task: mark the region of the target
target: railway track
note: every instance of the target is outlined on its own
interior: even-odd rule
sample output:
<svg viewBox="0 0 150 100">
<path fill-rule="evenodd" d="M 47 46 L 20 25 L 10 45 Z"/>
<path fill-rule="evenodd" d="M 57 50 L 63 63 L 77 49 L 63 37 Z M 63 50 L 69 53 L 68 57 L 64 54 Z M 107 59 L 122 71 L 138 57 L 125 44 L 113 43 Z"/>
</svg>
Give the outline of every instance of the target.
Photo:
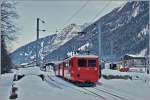
<svg viewBox="0 0 150 100">
<path fill-rule="evenodd" d="M 103 96 L 99 94 L 88 89 L 83 87 L 80 88 L 85 89 L 83 90 L 87 91 L 92 94 L 96 96 L 97 97 L 104 99 L 102 100 L 107 100 L 106 97 Z"/>
<path fill-rule="evenodd" d="M 54 82 L 55 82 L 55 84 L 59 85 L 60 87 L 60 85 L 65 87 L 69 87 L 69 86 L 62 83 L 55 80 L 50 76 L 48 74 L 48 78 Z"/>
<path fill-rule="evenodd" d="M 101 87 L 113 90 L 114 91 L 122 91 L 122 90 L 109 85 L 104 84 L 100 82 L 97 82 L 96 84 Z"/>
<path fill-rule="evenodd" d="M 118 89 L 116 90 L 116 89 L 113 88 L 115 87 L 112 87 L 108 85 L 108 86 L 103 84 L 99 82 L 97 82 L 97 84 L 99 87 L 103 87 L 103 89 L 95 88 L 97 90 L 111 95 L 115 97 L 119 98 L 123 100 L 128 100 L 124 97 L 119 95 L 114 93 L 114 92 L 118 93 L 118 91 L 117 90 L 120 90 Z M 107 90 L 111 90 L 111 92 L 109 91 Z"/>
<path fill-rule="evenodd" d="M 83 90 L 80 89 L 78 87 L 76 87 L 77 86 L 71 83 L 67 82 L 69 84 L 73 85 L 73 86 L 69 86 L 69 85 L 64 84 L 53 79 L 53 78 L 48 75 L 48 78 L 53 81 L 58 85 L 64 86 L 70 88 L 78 92 L 83 93 L 94 97 L 101 98 L 102 100 L 106 100 L 106 97 L 103 96 L 87 89 L 88 89 L 81 87 Z M 73 86 L 75 86 L 74 88 Z M 85 90 L 83 91 L 83 90 Z M 75 88 L 76 87 L 76 88 Z M 78 88 L 78 89 L 77 88 Z"/>
<path fill-rule="evenodd" d="M 67 87 L 79 92 L 82 93 L 96 97 L 101 98 L 103 100 L 110 100 L 106 98 L 108 97 L 105 97 L 99 94 L 101 93 L 95 91 L 99 91 L 112 96 L 119 99 L 120 100 L 127 100 L 127 99 L 117 94 L 110 92 L 109 91 L 105 89 L 101 89 L 94 87 L 91 88 L 95 90 L 90 90 L 90 89 L 83 87 L 79 87 L 83 89 L 84 90 L 79 89 L 69 85 L 67 85 L 58 81 L 57 81 L 50 76 L 48 74 L 48 79 L 49 79 L 54 82 L 57 87 L 58 85 L 60 89 L 60 86 L 65 87 Z M 66 83 L 76 86 L 75 84 L 68 82 Z"/>
<path fill-rule="evenodd" d="M 45 82 L 46 82 L 53 87 L 61 89 L 63 89 L 63 88 L 56 84 L 52 82 L 52 80 L 49 81 L 49 80 L 45 78 Z"/>
<path fill-rule="evenodd" d="M 108 88 L 106 89 L 111 89 L 117 91 L 121 89 L 117 89 L 112 86 L 104 84 L 100 82 L 98 82 L 95 84 L 101 87 Z"/>
<path fill-rule="evenodd" d="M 120 99 L 122 100 L 126 100 L 127 99 L 123 97 L 113 93 L 105 90 L 106 89 L 102 89 L 94 88 L 96 90 L 110 95 Z"/>
</svg>

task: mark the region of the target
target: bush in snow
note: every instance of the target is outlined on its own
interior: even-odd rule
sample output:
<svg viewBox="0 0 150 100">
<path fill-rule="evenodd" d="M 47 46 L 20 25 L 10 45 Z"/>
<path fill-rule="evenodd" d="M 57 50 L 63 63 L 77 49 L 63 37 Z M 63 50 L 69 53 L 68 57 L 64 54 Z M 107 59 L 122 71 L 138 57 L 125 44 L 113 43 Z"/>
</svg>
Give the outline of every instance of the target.
<svg viewBox="0 0 150 100">
<path fill-rule="evenodd" d="M 132 79 L 132 77 L 128 75 L 123 76 L 119 75 L 103 75 L 103 78 L 108 79 Z"/>
</svg>

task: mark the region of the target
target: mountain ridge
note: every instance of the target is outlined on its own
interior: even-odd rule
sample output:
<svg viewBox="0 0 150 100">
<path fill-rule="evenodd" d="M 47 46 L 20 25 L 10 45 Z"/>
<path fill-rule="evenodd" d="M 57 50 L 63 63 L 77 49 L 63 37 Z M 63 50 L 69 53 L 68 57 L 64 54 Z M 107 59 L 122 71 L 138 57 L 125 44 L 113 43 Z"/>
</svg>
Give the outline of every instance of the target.
<svg viewBox="0 0 150 100">
<path fill-rule="evenodd" d="M 80 47 L 88 42 L 92 44 L 94 46 L 88 50 L 90 50 L 92 54 L 94 54 L 98 55 L 98 29 L 97 25 L 100 21 L 101 25 L 101 37 L 102 45 L 101 43 L 102 49 L 102 54 L 101 59 L 105 59 L 104 60 L 108 59 L 113 61 L 121 59 L 120 58 L 120 57 L 127 53 L 133 54 L 137 54 L 141 52 L 142 50 L 146 49 L 145 54 L 145 55 L 148 54 L 149 49 L 148 46 L 148 40 L 149 31 L 148 33 L 149 19 L 149 5 L 148 1 L 133 1 L 131 2 L 127 2 L 124 6 L 118 7 L 113 10 L 109 13 L 100 18 L 95 22 L 85 27 L 84 28 L 74 32 L 74 36 L 72 34 L 73 32 L 69 31 L 69 32 L 60 33 L 59 35 L 65 34 L 62 39 L 58 39 L 60 44 L 64 41 L 66 42 L 61 45 L 55 45 L 54 42 L 54 38 L 59 37 L 58 34 L 51 38 L 51 44 L 46 43 L 48 44 L 43 48 L 46 52 L 44 55 L 44 62 L 46 63 L 53 60 L 60 60 L 66 57 L 67 52 L 80 48 Z M 79 31 L 87 33 L 83 36 L 76 33 L 81 32 Z M 13 52 L 11 58 L 15 57 L 16 59 L 18 56 L 18 54 L 14 55 Z M 67 41 L 67 36 L 64 36 L 70 34 L 71 34 L 71 38 L 70 37 Z M 77 25 L 73 24 L 71 25 L 75 26 Z"/>
</svg>

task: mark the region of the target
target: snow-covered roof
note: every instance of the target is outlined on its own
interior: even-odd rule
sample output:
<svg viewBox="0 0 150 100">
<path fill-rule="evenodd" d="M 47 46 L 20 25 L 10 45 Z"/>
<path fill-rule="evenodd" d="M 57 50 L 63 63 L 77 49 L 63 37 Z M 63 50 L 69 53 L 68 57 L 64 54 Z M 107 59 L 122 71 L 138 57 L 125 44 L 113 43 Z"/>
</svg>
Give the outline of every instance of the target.
<svg viewBox="0 0 150 100">
<path fill-rule="evenodd" d="M 144 56 L 131 54 L 125 54 L 128 56 L 137 58 L 136 57 L 140 58 L 138 57 L 146 57 Z"/>
<path fill-rule="evenodd" d="M 25 66 L 23 65 L 28 65 L 28 63 L 23 63 L 19 65 Z"/>
<path fill-rule="evenodd" d="M 136 54 L 126 54 L 124 55 L 132 57 L 137 58 L 145 58 L 147 56 L 145 56 L 147 51 L 146 47 L 145 49 L 141 50 L 142 51 Z"/>
</svg>

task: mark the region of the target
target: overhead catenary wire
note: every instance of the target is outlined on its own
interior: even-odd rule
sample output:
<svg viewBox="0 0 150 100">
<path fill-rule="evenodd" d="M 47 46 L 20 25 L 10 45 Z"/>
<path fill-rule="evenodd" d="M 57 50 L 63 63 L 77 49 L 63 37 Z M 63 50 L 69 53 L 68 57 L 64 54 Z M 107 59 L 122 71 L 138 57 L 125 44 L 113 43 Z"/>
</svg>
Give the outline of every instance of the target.
<svg viewBox="0 0 150 100">
<path fill-rule="evenodd" d="M 90 0 L 87 0 L 80 8 L 75 11 L 76 12 L 72 14 L 71 17 L 69 17 L 67 21 L 63 24 L 63 27 L 65 27 L 65 25 L 66 25 L 79 13 L 82 9 L 86 7 Z M 90 22 L 92 22 L 96 21 L 96 18 L 100 16 L 103 11 L 111 4 L 112 0 L 110 0 L 103 6 L 102 10 L 101 8 L 99 12 L 98 10 L 98 14 L 97 12 L 96 14 L 92 19 Z M 57 31 L 58 33 L 58 30 Z"/>
<path fill-rule="evenodd" d="M 106 9 L 106 7 L 108 7 L 111 4 L 112 0 L 109 1 L 104 5 L 102 9 L 100 9 L 100 11 L 93 17 L 93 19 L 90 21 L 95 24 L 97 22 L 98 19 L 97 19 L 102 13 Z M 112 54 L 113 52 L 112 53 L 113 43 L 112 43 L 112 38 L 110 43 L 111 43 L 111 57 L 112 57 Z M 121 8 L 126 3 L 125 1 L 122 3 Z M 101 22 L 98 23 L 98 25 L 101 25 Z M 102 26 L 95 26 L 98 27 L 98 28 Z M 99 32 L 99 35 L 101 34 L 101 32 Z M 98 40 L 101 41 L 101 39 Z M 101 36 L 98 36 L 101 37 Z M 100 52 L 101 50 L 99 51 Z M 101 46 L 101 45 L 100 45 Z M 100 47 L 101 48 L 101 47 Z M 100 55 L 100 54 L 99 55 Z"/>
<path fill-rule="evenodd" d="M 92 18 L 91 23 L 93 20 L 94 22 L 96 18 L 101 15 L 101 14 L 106 8 L 107 7 L 111 4 L 112 0 L 111 0 L 107 2 L 102 9 L 101 8 L 99 12 L 98 10 L 98 13 Z"/>
<path fill-rule="evenodd" d="M 62 26 L 62 28 L 66 26 L 78 13 L 84 8 L 86 7 L 90 0 L 87 0 L 83 5 L 72 14 Z M 64 29 L 62 29 L 58 28 L 60 29 L 56 28 L 56 34 L 63 30 Z"/>
<path fill-rule="evenodd" d="M 100 11 L 92 18 L 91 22 L 96 21 L 96 18 L 100 16 L 101 14 L 106 8 L 107 7 L 112 3 L 112 0 L 109 0 L 104 6 L 101 10 L 100 8 Z M 120 7 L 126 4 L 128 2 L 125 0 L 123 0 L 123 2 Z"/>
<path fill-rule="evenodd" d="M 109 2 L 105 4 L 102 9 L 101 8 L 99 12 L 98 10 L 98 13 L 92 18 L 91 22 L 94 22 L 91 24 L 95 23 L 96 20 L 95 20 L 104 10 L 105 8 L 106 10 L 106 6 L 107 8 L 112 1 L 110 0 L 111 1 L 107 1 Z M 99 43 L 98 47 L 99 45 L 98 49 L 99 47 L 98 54 L 100 57 L 101 59 L 101 30 L 100 26 L 101 28 L 100 22 L 97 26 L 97 27 L 99 34 L 98 39 Z M 90 26 L 90 25 L 89 24 L 89 26 Z"/>
<path fill-rule="evenodd" d="M 73 13 L 63 25 L 64 26 L 70 22 L 82 9 L 86 7 L 90 0 L 87 0 L 82 6 Z"/>
<path fill-rule="evenodd" d="M 79 13 L 82 9 L 86 7 L 90 0 L 87 0 L 81 7 L 74 12 L 62 26 L 65 27 L 65 25 L 66 25 Z M 108 0 L 108 4 L 107 2 L 104 7 L 95 15 L 91 21 L 91 22 L 97 18 L 103 11 L 105 9 L 106 9 L 107 6 L 109 6 L 109 4 L 113 1 L 111 0 L 109 2 Z M 58 30 L 57 31 L 58 33 Z"/>
</svg>

